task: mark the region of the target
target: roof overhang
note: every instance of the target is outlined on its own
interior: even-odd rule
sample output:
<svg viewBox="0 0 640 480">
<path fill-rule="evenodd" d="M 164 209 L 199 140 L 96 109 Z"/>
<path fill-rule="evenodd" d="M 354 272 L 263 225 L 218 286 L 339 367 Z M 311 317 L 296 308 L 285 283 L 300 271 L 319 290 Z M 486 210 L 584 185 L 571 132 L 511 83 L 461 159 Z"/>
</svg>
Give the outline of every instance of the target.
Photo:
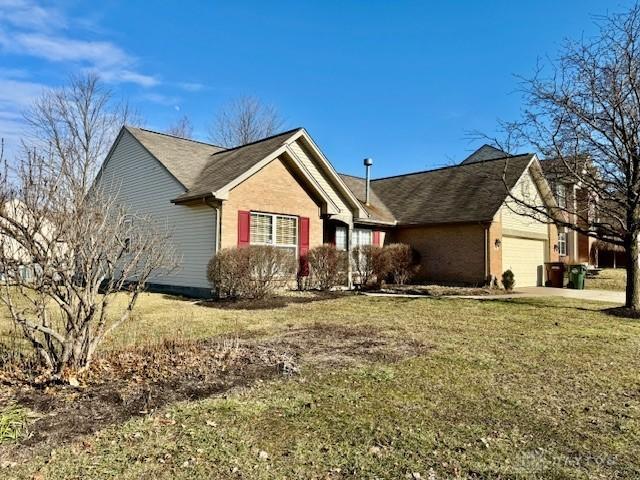
<svg viewBox="0 0 640 480">
<path fill-rule="evenodd" d="M 272 161 L 278 158 L 285 158 L 304 182 L 322 201 L 322 213 L 330 215 L 337 215 L 343 213 L 320 184 L 318 180 L 305 166 L 290 146 L 295 141 L 302 140 L 315 156 L 322 169 L 322 173 L 328 176 L 336 187 L 343 198 L 351 208 L 354 217 L 368 219 L 369 216 L 326 158 L 322 153 L 304 129 L 299 129 L 277 149 L 227 184 L 215 191 L 196 194 L 192 196 L 184 195 L 171 200 L 172 203 L 179 204 L 188 203 L 201 198 L 214 198 L 220 200 L 227 200 L 231 190 L 258 172 Z"/>
</svg>

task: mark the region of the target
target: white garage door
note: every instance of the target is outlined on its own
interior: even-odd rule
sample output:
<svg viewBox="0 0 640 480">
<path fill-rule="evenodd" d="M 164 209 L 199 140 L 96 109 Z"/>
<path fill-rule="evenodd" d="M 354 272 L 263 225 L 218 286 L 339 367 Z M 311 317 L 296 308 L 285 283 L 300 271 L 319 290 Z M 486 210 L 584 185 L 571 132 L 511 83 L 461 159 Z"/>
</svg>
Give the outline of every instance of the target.
<svg viewBox="0 0 640 480">
<path fill-rule="evenodd" d="M 510 268 L 515 276 L 516 287 L 537 286 L 543 285 L 545 254 L 545 241 L 541 240 L 519 238 L 513 237 L 503 237 L 502 242 L 502 266 L 503 272 Z"/>
</svg>

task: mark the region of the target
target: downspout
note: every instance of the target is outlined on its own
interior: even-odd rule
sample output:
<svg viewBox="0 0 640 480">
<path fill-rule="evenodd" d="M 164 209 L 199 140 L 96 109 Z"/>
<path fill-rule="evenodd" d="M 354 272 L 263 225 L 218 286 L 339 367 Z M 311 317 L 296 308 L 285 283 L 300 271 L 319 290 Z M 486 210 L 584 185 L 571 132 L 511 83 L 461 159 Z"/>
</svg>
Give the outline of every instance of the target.
<svg viewBox="0 0 640 480">
<path fill-rule="evenodd" d="M 488 225 L 484 224 L 484 256 L 485 282 L 490 281 L 490 274 L 489 253 L 489 238 L 490 238 L 489 234 L 490 224 Z"/>
<path fill-rule="evenodd" d="M 219 252 L 221 245 L 221 217 L 222 211 L 221 204 L 216 204 L 212 202 L 205 200 L 205 203 L 216 211 L 216 223 L 215 228 L 216 234 L 216 238 L 214 246 L 214 253 Z"/>
</svg>

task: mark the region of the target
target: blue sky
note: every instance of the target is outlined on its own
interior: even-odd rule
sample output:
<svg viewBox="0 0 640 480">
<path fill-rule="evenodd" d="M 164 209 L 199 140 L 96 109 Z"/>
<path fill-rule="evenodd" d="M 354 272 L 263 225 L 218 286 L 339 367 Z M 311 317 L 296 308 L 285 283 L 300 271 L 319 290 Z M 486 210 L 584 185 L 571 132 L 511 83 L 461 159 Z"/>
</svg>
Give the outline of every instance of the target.
<svg viewBox="0 0 640 480">
<path fill-rule="evenodd" d="M 521 105 L 514 74 L 530 75 L 539 57 L 553 56 L 564 38 L 594 34 L 594 15 L 628 8 L 630 1 L 565 0 L 520 2 L 491 0 L 482 1 L 244 1 L 224 2 L 183 0 L 179 2 L 120 1 L 84 2 L 66 0 L 48 3 L 31 0 L 0 0 L 0 136 L 13 145 L 21 132 L 20 112 L 46 86 L 58 86 L 72 73 L 90 69 L 98 71 L 117 94 L 126 97 L 144 117 L 146 128 L 163 130 L 185 113 L 192 119 L 196 136 L 205 140 L 207 128 L 219 106 L 241 95 L 253 95 L 277 107 L 286 121 L 285 127 L 305 126 L 339 171 L 361 175 L 364 156 L 374 157 L 374 177 L 436 167 L 461 160 L 480 144 L 468 141 L 468 131 L 494 132 L 498 118 L 514 119 Z"/>
</svg>

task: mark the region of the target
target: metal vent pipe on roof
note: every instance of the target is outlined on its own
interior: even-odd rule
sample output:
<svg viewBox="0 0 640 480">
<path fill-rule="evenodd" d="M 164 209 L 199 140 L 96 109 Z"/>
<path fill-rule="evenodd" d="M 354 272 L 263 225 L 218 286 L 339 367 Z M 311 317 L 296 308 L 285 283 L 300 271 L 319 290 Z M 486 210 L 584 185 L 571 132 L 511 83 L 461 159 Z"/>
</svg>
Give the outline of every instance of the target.
<svg viewBox="0 0 640 480">
<path fill-rule="evenodd" d="M 366 170 L 366 175 L 365 198 L 365 204 L 369 206 L 370 200 L 370 172 L 373 161 L 371 158 L 365 158 L 363 162 Z"/>
</svg>

